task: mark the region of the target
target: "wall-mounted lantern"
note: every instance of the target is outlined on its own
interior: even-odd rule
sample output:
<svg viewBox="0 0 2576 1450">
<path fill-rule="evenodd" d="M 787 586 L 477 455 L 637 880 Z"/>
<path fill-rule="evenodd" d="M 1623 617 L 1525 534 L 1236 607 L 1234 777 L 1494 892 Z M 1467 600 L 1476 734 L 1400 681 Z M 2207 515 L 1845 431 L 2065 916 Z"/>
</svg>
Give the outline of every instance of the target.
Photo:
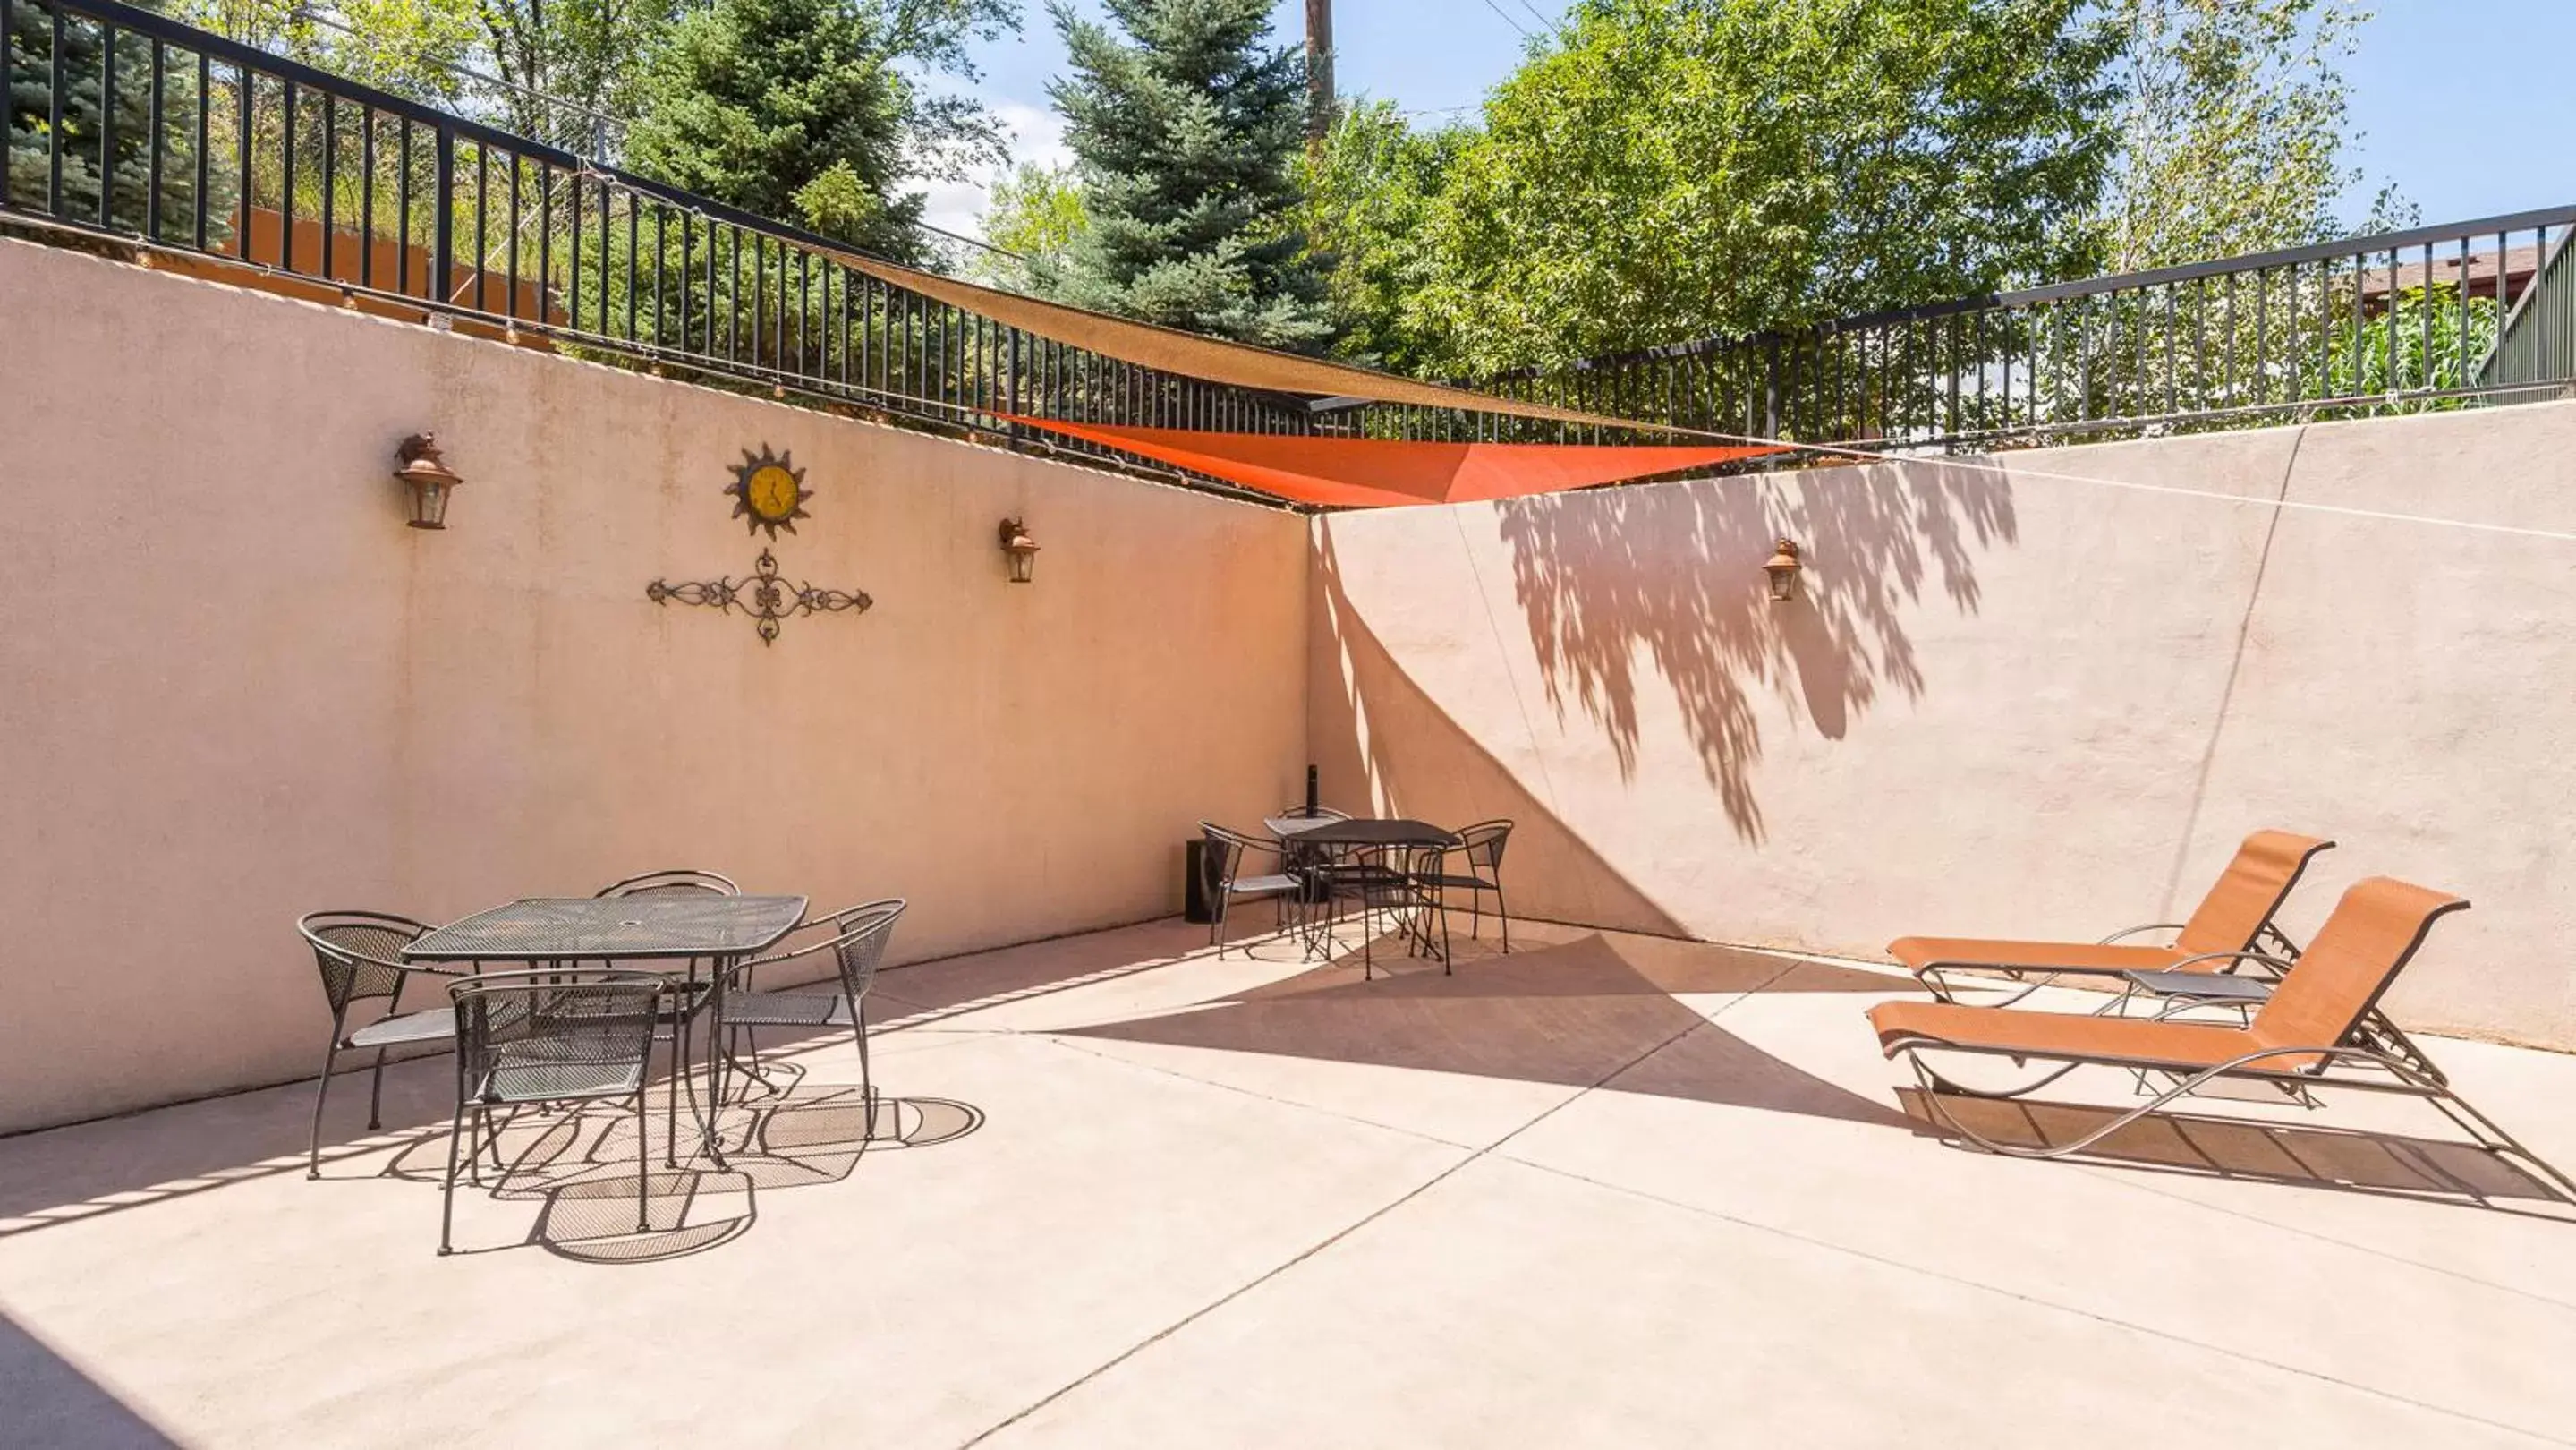
<svg viewBox="0 0 2576 1450">
<path fill-rule="evenodd" d="M 409 526 L 416 529 L 444 529 L 444 517 L 452 491 L 464 481 L 444 463 L 433 434 L 425 433 L 408 436 L 399 447 L 399 465 L 393 475 L 407 487 Z"/>
<path fill-rule="evenodd" d="M 1035 556 L 1041 548 L 1028 533 L 1022 519 L 1010 518 L 999 523 L 998 534 L 1001 548 L 1007 560 L 1009 583 L 1026 584 L 1032 581 Z"/>
<path fill-rule="evenodd" d="M 1797 599 L 1802 568 L 1800 548 L 1794 541 L 1784 538 L 1777 541 L 1774 555 L 1762 565 L 1768 577 L 1769 598 L 1776 603 L 1784 603 Z"/>
</svg>

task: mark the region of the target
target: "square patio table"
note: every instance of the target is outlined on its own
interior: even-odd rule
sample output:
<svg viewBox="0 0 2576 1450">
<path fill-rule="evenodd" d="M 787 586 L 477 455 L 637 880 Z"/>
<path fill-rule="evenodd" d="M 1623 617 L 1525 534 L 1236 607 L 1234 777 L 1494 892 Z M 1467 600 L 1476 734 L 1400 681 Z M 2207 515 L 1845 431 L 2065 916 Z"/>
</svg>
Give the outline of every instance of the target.
<svg viewBox="0 0 2576 1450">
<path fill-rule="evenodd" d="M 1305 817 L 1266 818 L 1264 825 L 1281 841 L 1337 847 L 1388 846 L 1436 847 L 1451 844 L 1455 833 L 1430 823 L 1408 818 L 1354 818 L 1345 820 Z"/>
<path fill-rule="evenodd" d="M 777 943 L 803 919 L 809 905 L 805 896 L 728 896 L 696 893 L 599 898 L 527 898 L 470 916 L 427 932 L 404 949 L 406 959 L 425 961 L 520 961 L 525 962 L 717 959 L 753 955 Z"/>
<path fill-rule="evenodd" d="M 406 960 L 448 962 L 516 961 L 539 967 L 549 963 L 669 960 L 684 962 L 687 984 L 696 987 L 700 961 L 707 963 L 709 989 L 680 1005 L 672 1039 L 675 1077 L 685 1075 L 683 1027 L 703 1008 L 714 1015 L 708 1037 L 706 1106 L 698 1112 L 703 1143 L 718 1167 L 726 1165 L 715 1112 L 724 1094 L 723 988 L 735 965 L 778 943 L 804 919 L 809 903 L 805 896 L 690 893 L 615 897 L 525 898 L 428 931 L 403 950 Z"/>
<path fill-rule="evenodd" d="M 1411 818 L 1354 818 L 1281 817 L 1265 819 L 1264 824 L 1285 847 L 1303 847 L 1314 853 L 1305 859 L 1315 861 L 1328 858 L 1337 859 L 1372 848 L 1445 848 L 1454 845 L 1456 833 L 1431 823 Z M 1311 885 L 1298 899 L 1310 904 L 1320 900 L 1321 885 Z M 1318 935 L 1310 929 L 1307 934 L 1306 954 L 1312 955 Z"/>
</svg>

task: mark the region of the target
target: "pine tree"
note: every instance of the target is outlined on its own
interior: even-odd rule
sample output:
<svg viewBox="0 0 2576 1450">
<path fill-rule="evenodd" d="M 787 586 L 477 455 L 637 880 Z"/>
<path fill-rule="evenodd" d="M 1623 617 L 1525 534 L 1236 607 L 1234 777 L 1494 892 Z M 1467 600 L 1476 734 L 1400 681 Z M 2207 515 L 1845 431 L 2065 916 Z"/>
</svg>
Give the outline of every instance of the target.
<svg viewBox="0 0 2576 1450">
<path fill-rule="evenodd" d="M 650 176 L 767 217 L 792 221 L 895 260 L 914 260 L 923 252 L 917 226 L 926 198 L 906 181 L 961 176 L 972 162 L 1001 159 L 1001 132 L 983 109 L 963 97 L 929 95 L 916 78 L 922 71 L 974 76 L 963 44 L 969 35 L 991 36 L 1017 23 L 1017 0 L 716 0 L 683 16 L 657 51 L 644 76 L 645 111 L 628 136 L 629 163 Z"/>
<path fill-rule="evenodd" d="M 1051 9 L 1070 52 L 1074 73 L 1049 88 L 1077 158 L 1090 224 L 1074 248 L 1060 295 L 1074 302 L 1159 323 L 1265 345 L 1312 350 L 1330 333 L 1322 285 L 1297 224 L 1298 191 L 1292 166 L 1304 143 L 1305 99 L 1302 59 L 1271 41 L 1270 0 L 1105 0 L 1120 33 L 1078 17 L 1063 0 Z"/>
</svg>

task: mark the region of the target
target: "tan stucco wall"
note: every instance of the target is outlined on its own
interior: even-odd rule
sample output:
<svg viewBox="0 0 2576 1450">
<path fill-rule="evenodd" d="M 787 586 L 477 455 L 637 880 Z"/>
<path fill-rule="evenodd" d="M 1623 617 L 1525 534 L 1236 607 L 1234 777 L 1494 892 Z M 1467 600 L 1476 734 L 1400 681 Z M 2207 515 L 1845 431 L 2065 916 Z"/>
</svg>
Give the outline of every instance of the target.
<svg viewBox="0 0 2576 1450">
<path fill-rule="evenodd" d="M 2102 487 L 2045 473 L 2576 532 L 2576 405 L 2549 405 L 2008 454 L 2000 470 L 1926 462 L 1603 491 L 1488 505 L 1333 516 L 1315 521 L 1313 745 L 1333 798 L 1451 822 L 1506 815 L 1520 822 L 1506 875 L 1528 913 L 1689 936 L 1871 954 L 1904 932 L 2087 937 L 2186 911 L 2244 832 L 2267 824 L 2338 837 L 2286 915 L 2304 934 L 2354 877 L 2385 872 L 2466 893 L 2476 909 L 2444 925 L 2393 1001 L 2409 1023 L 2576 1049 L 2576 865 L 2566 825 L 2576 782 L 2576 542 Z M 1758 568 L 1782 533 L 1810 550 L 1807 600 L 1774 608 Z"/>
<path fill-rule="evenodd" d="M 1180 844 L 1203 814 L 1252 820 L 1302 783 L 1307 555 L 1303 523 L 1288 515 L 47 250 L 0 241 L 0 916 L 0 1131 L 310 1072 L 324 1024 L 313 966 L 290 929 L 303 910 L 361 905 L 443 920 L 522 894 L 581 893 L 636 869 L 702 864 L 830 906 L 885 893 L 911 897 L 897 958 L 947 953 L 1177 910 Z M 647 603 L 646 581 L 747 575 L 759 550 L 720 491 L 743 450 L 767 443 L 809 470 L 813 517 L 775 546 L 784 576 L 872 593 L 871 613 L 792 620 L 768 650 L 743 618 Z M 406 530 L 388 470 L 399 438 L 428 427 L 466 479 L 444 534 Z M 1044 547 L 1033 587 L 1006 585 L 994 524 L 1022 513 Z"/>
</svg>

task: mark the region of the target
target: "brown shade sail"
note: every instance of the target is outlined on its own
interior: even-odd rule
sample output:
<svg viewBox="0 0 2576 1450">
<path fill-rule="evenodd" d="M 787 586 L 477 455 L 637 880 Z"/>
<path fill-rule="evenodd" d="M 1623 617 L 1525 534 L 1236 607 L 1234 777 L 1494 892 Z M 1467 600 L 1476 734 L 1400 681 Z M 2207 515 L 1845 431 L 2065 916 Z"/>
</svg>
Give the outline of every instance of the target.
<svg viewBox="0 0 2576 1450">
<path fill-rule="evenodd" d="M 1657 425 L 1492 396 L 1349 365 L 1206 337 L 989 288 L 847 252 L 835 252 L 840 261 L 879 280 L 1041 336 L 1127 362 L 1191 378 L 1274 392 L 1411 404 L 1620 428 L 1653 428 Z"/>
<path fill-rule="evenodd" d="M 1702 468 L 1784 450 L 1769 446 L 1622 446 L 1415 442 L 1357 438 L 1233 433 L 1080 423 L 1019 417 L 1016 422 L 1155 459 L 1288 500 L 1328 506 L 1374 507 L 1478 501 L 1545 493 Z"/>
</svg>

